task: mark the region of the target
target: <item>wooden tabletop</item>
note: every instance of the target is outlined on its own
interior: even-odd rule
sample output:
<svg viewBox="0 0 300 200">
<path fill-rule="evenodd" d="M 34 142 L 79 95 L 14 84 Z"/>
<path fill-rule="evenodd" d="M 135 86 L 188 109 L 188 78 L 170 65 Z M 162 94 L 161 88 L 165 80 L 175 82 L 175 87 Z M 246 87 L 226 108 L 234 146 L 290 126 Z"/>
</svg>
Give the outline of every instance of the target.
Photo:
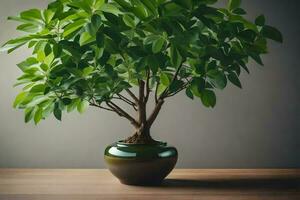
<svg viewBox="0 0 300 200">
<path fill-rule="evenodd" d="M 209 200 L 294 200 L 300 200 L 300 169 L 242 169 L 177 169 L 171 174 L 161 186 L 151 187 L 125 186 L 119 183 L 107 170 L 86 169 L 67 169 L 63 170 L 49 169 L 0 169 L 0 200 L 102 200 L 151 200 Z"/>
</svg>

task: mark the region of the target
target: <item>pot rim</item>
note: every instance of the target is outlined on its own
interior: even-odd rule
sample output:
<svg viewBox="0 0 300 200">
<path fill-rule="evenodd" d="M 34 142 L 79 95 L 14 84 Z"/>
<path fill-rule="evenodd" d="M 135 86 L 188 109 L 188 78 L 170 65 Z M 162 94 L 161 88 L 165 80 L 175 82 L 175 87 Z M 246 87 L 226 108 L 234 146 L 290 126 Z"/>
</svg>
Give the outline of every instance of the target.
<svg viewBox="0 0 300 200">
<path fill-rule="evenodd" d="M 143 146 L 167 146 L 167 142 L 157 141 L 156 142 L 158 143 L 152 144 L 144 144 L 138 143 L 136 144 L 126 143 L 121 140 L 121 141 L 116 142 L 115 144 L 118 146 L 140 146 L 138 147 Z"/>
</svg>

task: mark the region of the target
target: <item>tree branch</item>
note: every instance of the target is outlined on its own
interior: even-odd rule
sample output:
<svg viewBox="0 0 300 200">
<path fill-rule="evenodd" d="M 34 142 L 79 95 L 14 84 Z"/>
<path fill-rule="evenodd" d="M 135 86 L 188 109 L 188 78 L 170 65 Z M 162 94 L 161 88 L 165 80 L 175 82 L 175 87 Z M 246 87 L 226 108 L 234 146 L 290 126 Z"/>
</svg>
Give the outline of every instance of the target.
<svg viewBox="0 0 300 200">
<path fill-rule="evenodd" d="M 183 63 L 181 63 L 181 64 L 177 69 L 175 73 L 171 82 L 170 81 L 170 85 L 174 83 L 173 82 L 177 79 L 177 77 L 180 71 L 183 66 Z M 163 99 L 167 96 L 164 95 L 168 95 L 167 94 L 169 87 L 167 87 L 160 96 L 160 99 Z"/>
<path fill-rule="evenodd" d="M 131 101 L 127 98 L 120 94 L 117 94 L 118 97 L 112 97 L 115 99 L 121 100 L 122 101 L 133 107 L 134 110 L 137 111 L 136 104 L 135 103 Z"/>
<path fill-rule="evenodd" d="M 143 80 L 140 80 L 139 83 L 139 102 L 143 102 L 144 101 L 145 83 Z"/>
<path fill-rule="evenodd" d="M 186 78 L 186 82 L 181 88 L 176 91 L 172 93 L 167 94 L 165 98 L 174 96 L 183 90 L 187 88 L 187 86 L 192 82 Z"/>
<path fill-rule="evenodd" d="M 166 98 L 174 96 L 183 90 L 186 89 L 188 84 L 185 84 L 185 85 L 180 88 L 180 89 L 175 92 L 168 94 L 166 94 L 168 95 L 164 97 Z"/>
<path fill-rule="evenodd" d="M 147 71 L 146 87 L 145 104 L 146 103 L 147 103 L 149 98 L 150 92 L 151 92 L 149 84 L 151 83 L 149 83 L 150 81 L 150 70 Z"/>
<path fill-rule="evenodd" d="M 124 115 L 118 110 L 113 106 L 111 105 L 107 102 L 106 103 L 108 107 L 109 107 L 116 112 L 119 116 L 124 117 Z"/>
<path fill-rule="evenodd" d="M 145 82 L 142 80 L 140 80 L 139 83 L 139 102 L 138 106 L 139 116 L 138 115 L 139 119 L 139 124 L 142 125 L 146 123 L 146 107 L 145 103 L 146 105 L 145 98 Z"/>
<path fill-rule="evenodd" d="M 119 115 L 128 119 L 134 127 L 137 127 L 135 128 L 139 127 L 139 123 L 125 111 L 117 105 L 111 101 L 107 101 L 106 104 L 112 109 L 116 111 Z"/>
<path fill-rule="evenodd" d="M 147 126 L 150 128 L 153 124 L 159 113 L 161 109 L 163 104 L 164 104 L 164 100 L 163 99 L 159 99 L 158 102 L 155 107 L 152 113 L 147 120 Z"/>
<path fill-rule="evenodd" d="M 128 102 L 128 104 L 135 105 L 135 103 L 131 101 L 131 100 L 124 96 L 120 94 L 117 94 L 121 99 Z"/>
<path fill-rule="evenodd" d="M 157 94 L 160 83 L 159 82 L 156 84 L 155 95 L 155 102 L 157 105 L 158 101 L 158 94 Z"/>
<path fill-rule="evenodd" d="M 133 98 L 136 103 L 137 105 L 139 101 L 139 100 L 135 95 L 135 94 L 128 89 L 126 89 L 126 91 L 132 98 L 132 100 Z"/>
<path fill-rule="evenodd" d="M 92 102 L 90 102 L 90 106 L 99 107 L 97 108 L 103 109 L 108 111 L 115 112 L 114 110 L 104 107 L 100 105 L 96 104 Z"/>
</svg>

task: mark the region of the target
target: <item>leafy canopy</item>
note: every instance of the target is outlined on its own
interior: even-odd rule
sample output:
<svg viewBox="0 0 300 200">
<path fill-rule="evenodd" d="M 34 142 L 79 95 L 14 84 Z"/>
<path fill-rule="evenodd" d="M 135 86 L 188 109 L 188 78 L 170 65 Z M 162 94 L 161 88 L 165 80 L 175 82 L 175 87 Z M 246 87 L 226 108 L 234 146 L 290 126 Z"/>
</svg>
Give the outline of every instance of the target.
<svg viewBox="0 0 300 200">
<path fill-rule="evenodd" d="M 239 77 L 242 69 L 248 72 L 247 64 L 250 58 L 262 65 L 261 55 L 267 53 L 267 38 L 282 43 L 282 35 L 277 29 L 266 24 L 265 16 L 261 15 L 252 23 L 245 18 L 246 11 L 240 7 L 242 0 L 229 0 L 227 8 L 215 8 L 211 6 L 218 0 L 56 0 L 48 5 L 46 10 L 32 9 L 22 12 L 17 16 L 8 18 L 22 23 L 16 29 L 25 32 L 25 36 L 13 39 L 4 44 L 1 50 L 11 53 L 18 48 L 25 45 L 32 49 L 32 56 L 17 65 L 24 72 L 15 85 L 24 85 L 22 91 L 16 98 L 14 106 L 25 110 L 25 121 L 34 120 L 36 124 L 52 113 L 60 121 L 64 110 L 70 112 L 76 109 L 82 114 L 90 104 L 101 106 L 102 104 L 111 100 L 123 91 L 138 85 L 139 80 L 145 80 L 149 77 L 151 91 L 155 90 L 156 95 L 173 96 L 184 89 L 189 98 L 199 97 L 204 105 L 208 107 L 214 107 L 216 103 L 215 89 L 224 89 L 229 82 L 241 88 Z"/>
</svg>

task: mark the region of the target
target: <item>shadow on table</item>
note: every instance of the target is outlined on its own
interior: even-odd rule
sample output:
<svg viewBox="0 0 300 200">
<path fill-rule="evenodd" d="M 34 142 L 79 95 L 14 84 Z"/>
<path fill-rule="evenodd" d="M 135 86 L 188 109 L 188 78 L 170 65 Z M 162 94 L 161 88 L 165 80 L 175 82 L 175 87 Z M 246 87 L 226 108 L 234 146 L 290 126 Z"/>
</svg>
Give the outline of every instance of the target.
<svg viewBox="0 0 300 200">
<path fill-rule="evenodd" d="M 196 180 L 174 179 L 167 179 L 163 182 L 162 187 L 171 188 L 196 188 L 211 189 L 209 188 L 218 189 L 257 189 L 261 188 L 266 189 L 294 189 L 300 192 L 300 179 L 235 179 L 231 180 L 227 179 L 201 180 Z"/>
</svg>

